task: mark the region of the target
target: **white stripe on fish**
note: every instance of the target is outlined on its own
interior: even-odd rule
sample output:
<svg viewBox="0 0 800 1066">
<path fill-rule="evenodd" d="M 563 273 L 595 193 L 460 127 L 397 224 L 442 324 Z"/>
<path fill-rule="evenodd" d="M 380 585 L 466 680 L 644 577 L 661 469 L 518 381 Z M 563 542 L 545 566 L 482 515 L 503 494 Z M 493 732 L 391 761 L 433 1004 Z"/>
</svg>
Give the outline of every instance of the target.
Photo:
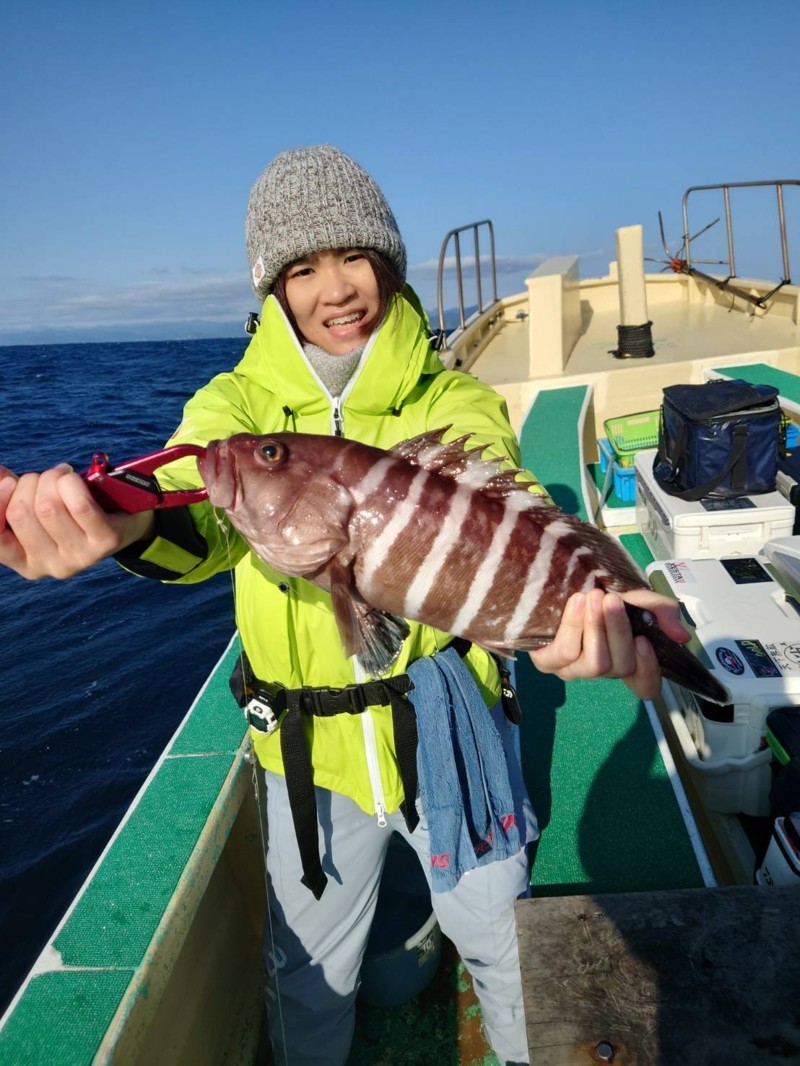
<svg viewBox="0 0 800 1066">
<path fill-rule="evenodd" d="M 507 501 L 502 520 L 495 532 L 470 586 L 465 600 L 459 612 L 452 623 L 454 633 L 459 633 L 469 628 L 484 602 L 505 555 L 510 540 L 519 519 L 520 513 L 526 509 L 524 502 L 513 498 Z"/>
<path fill-rule="evenodd" d="M 426 484 L 430 475 L 424 470 L 418 470 L 412 480 L 407 496 L 399 502 L 391 518 L 386 526 L 364 553 L 362 558 L 363 576 L 365 586 L 364 593 L 369 596 L 376 574 L 387 558 L 394 544 L 414 518 L 415 511 L 420 502 Z"/>
<path fill-rule="evenodd" d="M 528 621 L 535 610 L 551 578 L 552 559 L 561 537 L 566 531 L 559 520 L 554 520 L 543 530 L 539 544 L 539 549 L 531 560 L 523 590 L 504 633 L 502 643 L 508 648 L 514 647 L 523 632 Z"/>
<path fill-rule="evenodd" d="M 382 486 L 390 476 L 397 461 L 390 456 L 387 457 L 374 464 L 360 481 L 351 486 L 350 491 L 357 505 L 362 506 L 371 495 L 379 491 Z"/>
<path fill-rule="evenodd" d="M 425 599 L 448 560 L 450 550 L 458 550 L 462 531 L 469 514 L 473 499 L 473 494 L 460 484 L 452 498 L 450 508 L 442 523 L 440 528 L 424 559 L 420 562 L 416 575 L 410 585 L 405 598 L 403 613 L 404 617 L 415 618 L 422 608 Z"/>
</svg>

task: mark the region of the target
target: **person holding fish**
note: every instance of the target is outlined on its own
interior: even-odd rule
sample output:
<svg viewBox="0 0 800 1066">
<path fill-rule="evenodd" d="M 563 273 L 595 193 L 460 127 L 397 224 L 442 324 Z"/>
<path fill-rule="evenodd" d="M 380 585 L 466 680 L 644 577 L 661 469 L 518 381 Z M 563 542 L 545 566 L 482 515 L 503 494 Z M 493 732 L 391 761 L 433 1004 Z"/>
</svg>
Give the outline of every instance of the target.
<svg viewBox="0 0 800 1066">
<path fill-rule="evenodd" d="M 210 445 L 199 463 L 181 458 L 158 475 L 164 489 L 208 487 L 209 502 L 135 514 L 105 513 L 82 478 L 63 463 L 41 474 L 17 476 L 0 467 L 0 562 L 28 578 L 66 578 L 111 555 L 135 575 L 188 584 L 234 568 L 237 623 L 245 655 L 231 684 L 248 714 L 266 810 L 269 905 L 265 950 L 271 1035 L 276 1063 L 342 1065 L 350 1052 L 359 975 L 390 837 L 398 832 L 417 853 L 431 886 L 432 903 L 443 932 L 454 942 L 474 979 L 488 1038 L 502 1064 L 528 1063 L 513 902 L 529 891 L 528 844 L 539 834 L 515 754 L 516 728 L 502 712 L 498 654 L 535 646 L 506 619 L 500 634 L 472 633 L 470 618 L 501 613 L 510 597 L 497 570 L 522 512 L 538 522 L 529 575 L 542 574 L 542 557 L 555 558 L 576 528 L 552 506 L 532 477 L 516 470 L 521 454 L 500 395 L 468 374 L 445 370 L 431 343 L 427 318 L 405 280 L 407 254 L 394 217 L 378 185 L 355 161 L 329 145 L 287 151 L 273 160 L 253 186 L 247 210 L 246 237 L 254 290 L 263 304 L 258 328 L 238 367 L 213 379 L 190 400 L 170 444 Z M 653 593 L 635 572 L 610 591 L 589 587 L 546 606 L 553 621 L 544 646 L 530 652 L 537 669 L 565 679 L 619 677 L 642 699 L 660 690 L 661 667 L 649 639 L 632 631 L 631 606 L 650 612 L 670 644 L 687 640 L 674 601 Z M 609 549 L 609 572 L 630 567 Z"/>
</svg>

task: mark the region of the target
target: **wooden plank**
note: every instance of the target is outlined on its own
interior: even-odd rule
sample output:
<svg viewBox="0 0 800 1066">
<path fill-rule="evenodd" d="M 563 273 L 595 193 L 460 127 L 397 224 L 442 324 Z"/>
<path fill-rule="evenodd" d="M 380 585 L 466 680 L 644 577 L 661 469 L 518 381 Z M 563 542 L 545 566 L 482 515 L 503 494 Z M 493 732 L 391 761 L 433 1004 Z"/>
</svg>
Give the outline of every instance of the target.
<svg viewBox="0 0 800 1066">
<path fill-rule="evenodd" d="M 795 885 L 766 888 L 749 885 L 661 892 L 529 899 L 517 903 L 518 935 L 531 1063 L 553 1066 L 583 1066 L 610 1061 L 617 1066 L 780 1066 L 800 1062 L 800 890 Z"/>
</svg>

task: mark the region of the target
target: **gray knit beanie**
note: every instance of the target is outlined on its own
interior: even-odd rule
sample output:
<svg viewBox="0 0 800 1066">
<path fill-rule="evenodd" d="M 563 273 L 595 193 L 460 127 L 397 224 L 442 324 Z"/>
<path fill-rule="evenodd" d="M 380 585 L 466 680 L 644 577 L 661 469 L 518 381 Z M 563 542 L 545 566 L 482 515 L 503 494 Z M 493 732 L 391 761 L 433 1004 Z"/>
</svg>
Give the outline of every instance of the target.
<svg viewBox="0 0 800 1066">
<path fill-rule="evenodd" d="M 395 219 L 381 191 L 371 176 L 353 160 L 329 144 L 289 150 L 277 156 L 256 181 L 249 198 L 245 224 L 245 233 L 254 291 L 263 302 L 284 267 L 294 261 L 317 251 L 339 248 L 371 248 L 383 253 L 394 266 L 403 282 L 406 274 L 406 251 Z"/>
</svg>

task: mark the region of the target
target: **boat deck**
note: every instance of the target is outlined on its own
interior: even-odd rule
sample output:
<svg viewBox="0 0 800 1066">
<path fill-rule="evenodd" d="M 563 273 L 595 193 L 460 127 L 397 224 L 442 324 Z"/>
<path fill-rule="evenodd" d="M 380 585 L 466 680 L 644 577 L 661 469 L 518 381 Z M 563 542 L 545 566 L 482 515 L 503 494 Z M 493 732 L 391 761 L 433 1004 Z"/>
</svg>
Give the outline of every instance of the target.
<svg viewBox="0 0 800 1066">
<path fill-rule="evenodd" d="M 28 980 L 0 1030 L 0 1061 L 49 1062 L 57 1046 L 61 1063 L 114 1062 L 203 1066 L 266 1066 L 259 1031 L 262 1010 L 258 975 L 264 892 L 260 832 L 242 741 L 244 723 L 227 688 L 233 647 L 221 663 Z M 532 881 L 536 914 L 561 914 L 568 923 L 586 900 L 660 897 L 655 932 L 671 928 L 670 898 L 711 885 L 749 880 L 753 855 L 732 817 L 703 815 L 681 781 L 657 705 L 642 704 L 620 681 L 564 683 L 536 672 L 527 657 L 519 656 L 517 680 L 525 720 L 521 732 L 524 774 L 544 832 L 534 858 Z M 703 380 L 712 373 L 796 374 L 800 369 L 797 291 L 783 291 L 777 313 L 747 315 L 684 277 L 652 280 L 653 359 L 616 360 L 618 309 L 610 303 L 615 281 L 601 278 L 582 286 L 576 342 L 563 366 L 530 367 L 530 319 L 515 317 L 523 301 L 509 300 L 504 318 L 461 364 L 506 395 L 526 465 L 534 471 L 563 509 L 590 518 L 598 489 L 591 470 L 604 417 L 657 408 L 664 384 Z M 448 948 L 434 986 L 398 1008 L 359 1007 L 350 1066 L 395 1062 L 415 1066 L 446 1060 L 456 1066 L 492 1066 L 497 1062 L 482 1040 L 479 1008 L 462 964 Z M 568 1037 L 558 1027 L 569 1002 L 556 996 L 567 987 L 541 983 L 559 971 L 542 966 L 530 907 L 521 919 L 530 1044 L 538 1052 L 561 1038 L 570 1053 L 547 1066 L 598 1061 L 597 1045 L 610 1036 L 589 1026 L 591 1010 L 577 1017 Z M 800 1055 L 793 1031 L 763 1032 L 770 1053 Z M 621 539 L 641 567 L 652 559 L 640 535 L 621 532 Z M 619 1061 L 668 1065 L 685 1060 L 617 1057 Z M 602 974 L 602 963 L 588 959 L 580 974 Z M 219 985 L 236 994 L 237 1006 L 219 997 Z M 651 1033 L 654 1012 L 636 1018 Z M 560 944 L 571 943 L 562 921 Z M 625 921 L 623 901 L 614 912 Z"/>
<path fill-rule="evenodd" d="M 538 383 L 564 384 L 569 378 L 596 383 L 601 404 L 605 394 L 621 389 L 621 403 L 629 395 L 638 395 L 642 404 L 657 406 L 664 385 L 677 381 L 701 380 L 702 368 L 720 361 L 778 363 L 787 371 L 800 372 L 800 332 L 792 299 L 787 292 L 786 303 L 764 312 L 724 299 L 722 293 L 704 294 L 686 279 L 656 278 L 649 281 L 655 294 L 650 311 L 655 356 L 636 360 L 616 359 L 612 354 L 618 343 L 619 307 L 608 305 L 608 289 L 604 282 L 582 291 L 580 320 L 575 343 L 562 366 L 538 365 L 532 356 L 529 318 L 517 318 L 519 301 L 509 305 L 499 326 L 474 360 L 465 360 L 465 368 L 506 395 L 515 411 L 517 428 L 525 412 L 525 404 Z M 516 408 L 517 391 L 522 399 L 522 407 Z"/>
<path fill-rule="evenodd" d="M 778 317 L 750 315 L 743 311 L 714 304 L 694 305 L 681 302 L 658 304 L 651 311 L 653 344 L 656 355 L 651 359 L 642 360 L 643 364 L 682 363 L 762 352 L 769 353 L 797 346 L 798 340 L 797 326 L 793 323 Z M 621 363 L 608 353 L 616 348 L 619 311 L 615 309 L 594 313 L 586 332 L 578 341 L 566 369 L 567 374 L 588 374 L 600 368 L 609 369 Z"/>
<path fill-rule="evenodd" d="M 715 881 L 654 713 L 620 681 L 574 681 L 569 684 L 538 673 L 525 655 L 517 656 L 518 689 L 525 719 L 521 731 L 525 778 L 544 832 L 533 865 L 532 884 L 536 895 L 560 895 L 582 891 L 590 884 L 595 891 L 637 891 L 699 886 Z M 539 392 L 519 434 L 524 466 L 535 467 L 540 479 L 563 511 L 589 519 L 584 493 L 585 471 L 581 442 L 591 394 L 590 386 L 569 386 Z M 642 538 L 636 535 L 626 545 L 642 567 L 653 559 Z M 574 427 L 558 449 L 549 448 L 556 426 Z"/>
</svg>

